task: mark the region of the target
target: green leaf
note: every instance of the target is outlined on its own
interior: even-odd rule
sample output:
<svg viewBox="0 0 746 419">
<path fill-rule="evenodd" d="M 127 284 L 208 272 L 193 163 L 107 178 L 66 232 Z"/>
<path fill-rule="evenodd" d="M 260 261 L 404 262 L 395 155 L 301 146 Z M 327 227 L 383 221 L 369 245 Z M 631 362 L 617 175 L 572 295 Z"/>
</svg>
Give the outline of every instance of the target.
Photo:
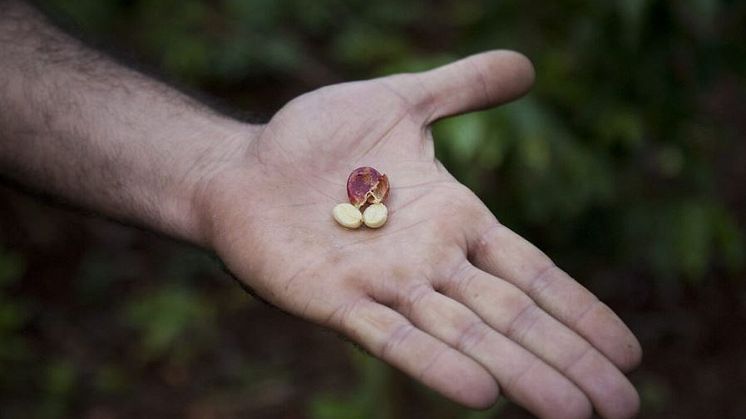
<svg viewBox="0 0 746 419">
<path fill-rule="evenodd" d="M 140 336 L 139 347 L 139 357 L 146 361 L 161 357 L 169 354 L 178 360 L 186 361 L 201 347 L 200 342 L 210 337 L 213 326 L 215 313 L 215 307 L 202 297 L 194 290 L 182 287 L 171 286 L 156 290 L 151 294 L 146 294 L 128 302 L 124 312 L 124 318 L 130 326 L 137 330 Z"/>
</svg>

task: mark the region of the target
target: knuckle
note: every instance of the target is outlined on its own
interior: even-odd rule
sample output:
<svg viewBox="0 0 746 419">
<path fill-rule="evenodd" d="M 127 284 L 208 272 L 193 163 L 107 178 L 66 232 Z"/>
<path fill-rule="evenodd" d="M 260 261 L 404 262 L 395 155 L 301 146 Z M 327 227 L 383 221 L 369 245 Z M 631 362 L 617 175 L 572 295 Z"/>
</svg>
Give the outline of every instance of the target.
<svg viewBox="0 0 746 419">
<path fill-rule="evenodd" d="M 595 296 L 591 296 L 589 301 L 582 303 L 577 313 L 575 313 L 574 318 L 570 322 L 574 329 L 578 329 L 585 319 L 593 315 L 594 311 L 598 309 L 604 309 L 605 305 L 599 300 Z"/>
<path fill-rule="evenodd" d="M 329 315 L 324 323 L 330 327 L 334 328 L 344 333 L 351 334 L 355 333 L 355 328 L 351 326 L 351 320 L 355 314 L 355 311 L 360 305 L 364 299 L 360 298 L 341 305 L 334 309 L 330 315 Z"/>
<path fill-rule="evenodd" d="M 408 288 L 400 297 L 397 305 L 400 310 L 410 315 L 415 310 L 417 305 L 434 291 L 430 283 L 423 282 L 419 282 Z"/>
<path fill-rule="evenodd" d="M 537 306 L 534 300 L 518 288 L 511 284 L 506 284 L 506 288 L 502 291 L 501 300 L 501 305 L 503 306 L 512 313 L 518 314 L 529 306 Z"/>
<path fill-rule="evenodd" d="M 477 346 L 482 342 L 483 342 L 491 330 L 485 323 L 480 320 L 476 320 L 462 331 L 455 343 L 456 348 L 465 353 L 469 352 L 473 348 Z"/>
<path fill-rule="evenodd" d="M 572 371 L 576 366 L 580 365 L 585 361 L 587 357 L 593 355 L 595 352 L 594 348 L 589 344 L 585 344 L 583 347 L 576 351 L 572 351 L 567 358 L 560 362 L 559 369 L 562 372 L 567 375 L 569 374 L 572 375 Z"/>
<path fill-rule="evenodd" d="M 502 224 L 493 219 L 493 222 L 485 224 L 487 227 L 480 230 L 477 234 L 477 239 L 472 242 L 469 251 L 470 254 L 477 258 L 483 257 L 488 254 L 492 243 L 494 243 L 496 235 L 499 234 Z"/>
<path fill-rule="evenodd" d="M 392 351 L 396 351 L 396 348 L 402 344 L 415 329 L 413 325 L 408 323 L 402 323 L 397 326 L 396 325 L 384 341 L 378 352 L 381 358 L 388 359 L 391 355 Z"/>
<path fill-rule="evenodd" d="M 469 288 L 471 284 L 476 277 L 478 273 L 471 264 L 465 261 L 457 267 L 453 273 L 448 276 L 444 285 L 447 290 L 457 295 L 463 296 Z"/>
<path fill-rule="evenodd" d="M 432 355 L 429 361 L 421 365 L 417 374 L 417 378 L 421 381 L 426 382 L 428 377 L 433 373 L 433 369 L 436 365 L 441 356 L 451 349 L 445 345 Z"/>
<path fill-rule="evenodd" d="M 514 315 L 508 323 L 505 332 L 506 336 L 512 340 L 520 343 L 536 322 L 541 315 L 541 311 L 537 305 L 532 300 L 528 299 L 528 302 L 516 311 Z"/>
<path fill-rule="evenodd" d="M 537 298 L 547 289 L 551 286 L 553 282 L 561 276 L 555 274 L 561 269 L 554 263 L 550 259 L 544 267 L 537 270 L 531 277 L 528 283 L 528 294 Z"/>
</svg>

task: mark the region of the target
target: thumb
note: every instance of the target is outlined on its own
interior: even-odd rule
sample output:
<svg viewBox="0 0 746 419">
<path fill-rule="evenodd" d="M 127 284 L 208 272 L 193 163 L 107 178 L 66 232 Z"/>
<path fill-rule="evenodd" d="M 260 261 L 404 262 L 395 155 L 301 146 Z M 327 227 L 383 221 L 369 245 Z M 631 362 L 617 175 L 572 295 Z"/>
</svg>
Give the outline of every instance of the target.
<svg viewBox="0 0 746 419">
<path fill-rule="evenodd" d="M 513 100 L 525 94 L 534 82 L 534 69 L 528 58 L 516 52 L 504 50 L 496 50 L 477 54 L 425 72 L 395 76 L 394 77 L 402 92 L 413 93 L 410 97 L 414 101 L 413 105 L 425 115 L 425 124 L 429 124 L 441 118 L 496 106 Z"/>
</svg>

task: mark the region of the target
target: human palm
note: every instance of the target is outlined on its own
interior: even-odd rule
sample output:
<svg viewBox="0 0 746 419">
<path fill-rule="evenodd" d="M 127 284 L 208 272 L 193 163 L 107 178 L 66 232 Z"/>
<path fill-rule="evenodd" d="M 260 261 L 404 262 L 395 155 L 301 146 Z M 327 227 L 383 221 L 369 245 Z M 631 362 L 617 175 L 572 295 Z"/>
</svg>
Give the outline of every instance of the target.
<svg viewBox="0 0 746 419">
<path fill-rule="evenodd" d="M 637 393 L 621 372 L 630 369 L 640 360 L 639 343 L 619 319 L 608 308 L 558 268 L 543 253 L 499 223 L 473 192 L 455 180 L 435 158 L 429 124 L 440 118 L 503 103 L 525 93 L 533 79 L 531 66 L 522 56 L 508 52 L 487 52 L 425 73 L 401 75 L 322 88 L 291 101 L 262 128 L 255 139 L 216 176 L 210 195 L 210 227 L 212 244 L 231 271 L 265 299 L 287 311 L 342 332 L 374 354 L 457 402 L 476 408 L 488 407 L 501 392 L 541 417 L 589 417 L 592 407 L 604 417 L 629 417 L 637 411 Z M 330 212 L 336 204 L 347 201 L 345 184 L 348 174 L 359 166 L 371 166 L 388 175 L 391 185 L 388 223 L 380 229 L 347 230 L 335 223 Z"/>
</svg>

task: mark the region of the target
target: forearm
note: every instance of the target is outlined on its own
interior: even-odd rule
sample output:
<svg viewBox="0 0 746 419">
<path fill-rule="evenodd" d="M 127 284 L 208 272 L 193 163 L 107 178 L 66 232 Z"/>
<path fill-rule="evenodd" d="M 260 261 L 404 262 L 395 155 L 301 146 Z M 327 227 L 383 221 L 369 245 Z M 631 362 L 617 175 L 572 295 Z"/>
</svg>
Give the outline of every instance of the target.
<svg viewBox="0 0 746 419">
<path fill-rule="evenodd" d="M 254 128 L 223 117 L 177 91 L 113 62 L 49 25 L 39 13 L 21 2 L 0 2 L 0 175 L 72 203 L 126 221 L 142 225 L 192 242 L 203 243 L 198 213 L 194 208 L 200 187 L 204 186 L 221 160 L 227 159 L 239 152 L 251 138 Z"/>
</svg>

